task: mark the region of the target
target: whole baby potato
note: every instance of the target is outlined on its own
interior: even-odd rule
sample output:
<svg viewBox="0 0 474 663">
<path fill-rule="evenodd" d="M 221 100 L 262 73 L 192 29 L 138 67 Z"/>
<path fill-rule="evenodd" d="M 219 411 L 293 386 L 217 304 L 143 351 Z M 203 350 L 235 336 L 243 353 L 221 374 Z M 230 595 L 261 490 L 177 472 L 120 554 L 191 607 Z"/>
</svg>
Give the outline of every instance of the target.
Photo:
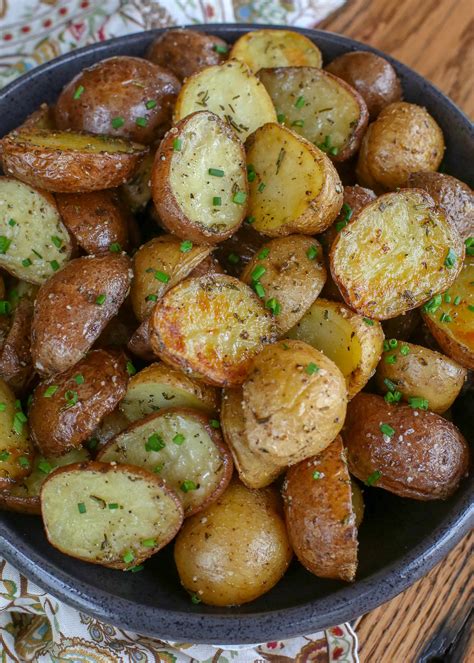
<svg viewBox="0 0 474 663">
<path fill-rule="evenodd" d="M 235 478 L 224 493 L 208 508 L 186 520 L 176 539 L 174 557 L 182 585 L 205 604 L 219 606 L 239 605 L 254 600 L 271 589 L 283 576 L 292 558 L 292 553 L 283 518 L 279 495 L 275 489 L 249 490 Z"/>
<path fill-rule="evenodd" d="M 83 70 L 68 83 L 60 94 L 55 109 L 55 118 L 58 128 L 65 129 L 82 130 L 97 134 L 125 137 L 142 144 L 150 144 L 163 134 L 169 124 L 173 107 L 180 85 L 178 79 L 169 71 L 144 59 L 127 56 L 116 56 L 101 61 Z"/>
</svg>

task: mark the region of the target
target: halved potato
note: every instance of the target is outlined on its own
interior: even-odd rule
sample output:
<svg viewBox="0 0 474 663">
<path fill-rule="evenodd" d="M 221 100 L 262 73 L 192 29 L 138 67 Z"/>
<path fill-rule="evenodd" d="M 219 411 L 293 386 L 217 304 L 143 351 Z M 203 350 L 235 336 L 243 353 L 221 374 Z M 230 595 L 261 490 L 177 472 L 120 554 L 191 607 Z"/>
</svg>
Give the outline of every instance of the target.
<svg viewBox="0 0 474 663">
<path fill-rule="evenodd" d="M 337 217 L 343 201 L 343 188 L 336 170 L 326 155 L 311 143 L 287 128 L 274 123 L 267 123 L 249 137 L 246 143 L 248 171 L 253 174 L 250 185 L 249 217 L 253 220 L 252 225 L 255 230 L 272 237 L 289 235 L 293 233 L 314 234 L 324 231 Z"/>
<path fill-rule="evenodd" d="M 272 69 L 264 69 L 259 72 L 258 76 L 267 90 L 277 111 L 280 121 L 326 152 L 334 161 L 345 161 L 357 151 L 368 122 L 368 112 L 364 100 L 357 91 L 342 80 L 324 70 L 313 67 L 299 67 L 279 67 Z"/>
<path fill-rule="evenodd" d="M 289 338 L 301 340 L 321 351 L 338 366 L 345 378 L 349 398 L 351 398 L 365 386 L 375 371 L 383 350 L 384 333 L 379 322 L 360 316 L 342 304 L 324 299 L 318 298 L 296 325 L 288 333 Z"/>
<path fill-rule="evenodd" d="M 254 73 L 265 67 L 282 67 L 301 66 L 322 67 L 322 54 L 318 47 L 309 39 L 303 35 L 289 30 L 262 29 L 247 32 L 236 41 L 231 50 L 229 57 L 244 62 Z"/>
<path fill-rule="evenodd" d="M 120 404 L 120 409 L 130 421 L 136 421 L 159 410 L 172 407 L 191 408 L 209 413 L 216 412 L 218 405 L 218 394 L 215 388 L 193 379 L 181 371 L 162 363 L 154 363 L 138 372 L 130 381 L 125 395 Z"/>
<path fill-rule="evenodd" d="M 63 456 L 46 458 L 40 455 L 35 457 L 31 474 L 19 483 L 13 484 L 6 490 L 0 491 L 0 508 L 11 511 L 33 515 L 41 515 L 40 496 L 41 486 L 52 471 L 57 468 L 79 462 L 83 462 L 89 460 L 89 453 L 86 449 L 82 448 L 73 450 Z"/>
<path fill-rule="evenodd" d="M 52 196 L 12 178 L 0 177 L 0 199 L 2 203 L 0 207 L 0 267 L 17 277 L 31 283 L 40 284 L 47 280 L 54 272 L 66 263 L 70 256 L 72 248 L 70 237 L 60 217 L 57 206 Z"/>
<path fill-rule="evenodd" d="M 433 294 L 449 287 L 460 273 L 464 256 L 464 246 L 456 229 L 451 225 L 426 192 L 416 189 L 403 189 L 395 193 L 386 194 L 363 208 L 337 236 L 331 248 L 330 261 L 332 275 L 347 304 L 357 312 L 371 318 L 382 320 L 395 317 L 426 302 Z"/>
<path fill-rule="evenodd" d="M 211 426 L 209 417 L 195 410 L 180 408 L 172 408 L 151 415 L 136 422 L 119 434 L 100 450 L 97 457 L 98 461 L 109 463 L 114 462 L 141 467 L 158 474 L 177 494 L 183 505 L 185 518 L 200 511 L 215 500 L 225 489 L 231 478 L 233 467 L 231 454 L 223 442 L 220 432 Z"/>
<path fill-rule="evenodd" d="M 183 511 L 179 499 L 157 475 L 137 467 L 91 462 L 62 467 L 53 472 L 43 484 L 40 495 L 42 516 L 47 537 L 51 544 L 62 552 L 76 558 L 113 568 L 126 570 L 139 564 L 162 548 L 176 535 L 182 523 Z"/>
<path fill-rule="evenodd" d="M 249 488 L 263 488 L 269 485 L 282 473 L 283 469 L 279 463 L 274 463 L 268 454 L 260 454 L 251 449 L 248 442 L 243 413 L 242 404 L 243 396 L 241 387 L 234 389 L 226 389 L 222 398 L 220 418 L 224 438 L 231 451 L 240 480 Z"/>
<path fill-rule="evenodd" d="M 3 168 L 7 175 L 11 175 L 28 184 L 56 192 L 86 192 L 116 187 L 127 181 L 132 175 L 147 152 L 147 147 L 118 138 L 77 132 L 35 131 L 11 132 L 1 140 Z"/>
<path fill-rule="evenodd" d="M 174 112 L 174 123 L 197 111 L 206 110 L 216 114 L 230 124 L 240 139 L 244 141 L 248 135 L 265 123 L 276 121 L 276 113 L 271 99 L 264 87 L 245 64 L 235 60 L 231 60 L 221 65 L 216 65 L 208 67 L 187 79 L 178 96 Z"/>
<path fill-rule="evenodd" d="M 242 405 L 246 432 L 249 446 L 254 452 L 265 455 L 273 462 L 283 467 L 296 463 L 324 450 L 338 434 L 344 422 L 347 400 L 345 379 L 337 366 L 321 352 L 301 341 L 285 340 L 264 348 L 253 361 L 250 373 L 243 385 Z"/>
<path fill-rule="evenodd" d="M 186 241 L 184 242 L 174 235 L 163 235 L 154 238 L 142 246 L 134 255 L 133 262 L 134 278 L 132 282 L 130 295 L 134 312 L 138 320 L 142 322 L 149 316 L 157 300 L 161 298 L 167 291 L 189 275 L 196 266 L 210 254 L 212 248 Z"/>
<path fill-rule="evenodd" d="M 265 302 L 265 306 L 272 311 L 281 334 L 287 332 L 304 314 L 321 292 L 326 279 L 326 273 L 321 246 L 317 240 L 304 235 L 291 235 L 286 237 L 276 238 L 262 245 L 247 265 L 240 277 L 243 282 L 253 286 L 257 293 Z M 255 274 L 259 277 L 255 282 Z"/>
<path fill-rule="evenodd" d="M 162 359 L 202 378 L 208 384 L 219 386 L 230 386 L 242 383 L 248 372 L 251 360 L 265 344 L 274 341 L 276 337 L 276 329 L 273 318 L 250 288 L 237 279 L 226 275 L 214 274 L 196 278 L 187 279 L 168 292 L 156 305 L 150 322 L 152 347 Z"/>
<path fill-rule="evenodd" d="M 457 278 L 443 295 L 435 295 L 422 309 L 423 318 L 429 330 L 445 353 L 450 357 L 466 368 L 474 370 L 474 256 L 466 256 L 462 269 Z M 439 290 L 445 289 L 442 286 Z"/>
<path fill-rule="evenodd" d="M 18 302 L 12 314 L 11 325 L 0 351 L 0 378 L 4 379 L 18 396 L 22 396 L 29 386 L 34 378 L 34 372 L 30 346 L 31 338 L 31 326 L 33 314 L 34 295 L 30 296 L 23 296 Z"/>
<path fill-rule="evenodd" d="M 183 239 L 213 244 L 224 240 L 236 231 L 244 219 L 247 207 L 248 189 L 244 147 L 228 124 L 212 112 L 200 111 L 187 116 L 169 131 L 161 143 L 155 158 L 152 174 L 152 196 L 162 224 L 169 230 Z"/>
<path fill-rule="evenodd" d="M 418 405 L 435 412 L 442 413 L 449 409 L 459 394 L 466 379 L 467 371 L 455 361 L 440 353 L 422 346 L 405 342 L 401 343 L 392 338 L 387 344 L 388 348 L 383 354 L 376 373 L 377 386 L 383 393 L 390 392 L 396 395 L 385 399 L 394 401 L 402 399 L 409 402 L 414 407 Z"/>
<path fill-rule="evenodd" d="M 34 448 L 30 440 L 26 417 L 22 411 L 21 405 L 8 385 L 0 378 L 0 490 L 7 489 L 16 482 L 20 481 L 31 473 L 35 454 Z"/>
<path fill-rule="evenodd" d="M 341 437 L 337 437 L 321 454 L 307 459 L 292 467 L 288 470 L 283 486 L 283 495 L 286 525 L 293 550 L 303 566 L 318 577 L 341 579 L 347 581 L 353 581 L 356 573 L 358 547 L 356 517 L 353 505 L 351 481 Z"/>
</svg>

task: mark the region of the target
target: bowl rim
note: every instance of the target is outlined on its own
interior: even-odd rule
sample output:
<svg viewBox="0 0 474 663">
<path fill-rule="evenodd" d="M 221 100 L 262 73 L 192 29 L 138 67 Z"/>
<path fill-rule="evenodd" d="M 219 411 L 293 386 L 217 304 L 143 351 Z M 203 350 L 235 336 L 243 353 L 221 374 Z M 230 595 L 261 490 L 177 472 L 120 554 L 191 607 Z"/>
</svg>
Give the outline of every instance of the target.
<svg viewBox="0 0 474 663">
<path fill-rule="evenodd" d="M 32 545 L 25 543 L 17 533 L 9 531 L 0 517 L 0 553 L 19 570 L 45 590 L 72 607 L 119 627 L 165 640 L 178 641 L 185 639 L 194 642 L 220 645 L 245 644 L 294 637 L 316 631 L 354 618 L 371 610 L 400 593 L 426 573 L 450 551 L 474 525 L 474 481 L 470 486 L 463 498 L 435 529 L 416 546 L 392 563 L 379 571 L 350 585 L 346 585 L 324 597 L 288 608 L 249 614 L 236 613 L 218 614 L 180 611 L 140 604 L 105 591 L 99 587 L 74 579 L 60 568 L 41 557 Z M 186 26 L 173 26 L 208 32 L 218 31 L 223 39 L 228 31 L 244 33 L 258 29 L 290 29 L 308 37 L 317 43 L 319 39 L 352 50 L 364 50 L 378 54 L 393 64 L 402 76 L 408 76 L 418 86 L 430 86 L 440 98 L 443 106 L 461 117 L 466 126 L 471 126 L 471 134 L 474 140 L 474 129 L 465 113 L 447 96 L 425 78 L 394 58 L 375 48 L 342 35 L 322 30 L 255 23 L 211 23 Z M 157 35 L 170 28 L 159 28 L 130 34 L 89 45 L 62 55 L 24 74 L 0 90 L 0 104 L 27 84 L 32 84 L 46 72 L 51 72 L 93 52 L 106 58 L 111 44 L 125 45 L 140 42 L 147 36 Z"/>
</svg>

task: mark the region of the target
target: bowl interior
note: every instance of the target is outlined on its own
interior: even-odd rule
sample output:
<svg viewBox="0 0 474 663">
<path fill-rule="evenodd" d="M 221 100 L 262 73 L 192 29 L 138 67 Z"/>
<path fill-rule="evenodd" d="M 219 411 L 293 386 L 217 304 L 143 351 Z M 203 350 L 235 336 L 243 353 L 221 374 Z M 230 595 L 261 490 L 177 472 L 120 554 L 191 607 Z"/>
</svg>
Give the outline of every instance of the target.
<svg viewBox="0 0 474 663">
<path fill-rule="evenodd" d="M 273 590 L 254 602 L 237 608 L 221 609 L 192 604 L 187 594 L 180 587 L 169 546 L 146 563 L 145 570 L 138 574 L 123 573 L 80 562 L 59 553 L 46 542 L 39 518 L 6 513 L 0 514 L 0 551 L 21 570 L 54 594 L 81 609 L 125 628 L 171 640 L 214 643 L 250 643 L 297 635 L 353 618 L 387 600 L 402 590 L 436 563 L 466 532 L 472 519 L 472 482 L 464 481 L 457 493 L 445 502 L 420 502 L 399 498 L 381 490 L 365 490 L 366 514 L 360 532 L 360 564 L 356 582 L 352 585 L 316 578 L 296 563 L 292 564 L 287 574 Z M 62 57 L 29 73 L 0 92 L 0 136 L 18 126 L 28 114 L 43 102 L 53 102 L 65 83 L 85 67 L 112 55 L 142 55 L 158 30 L 102 43 Z M 445 166 L 447 172 L 473 185 L 474 174 L 471 166 L 474 149 L 474 133 L 470 122 L 448 99 L 421 77 L 392 59 L 401 77 L 406 100 L 424 105 L 442 127 L 447 143 Z M 375 50 L 343 37 L 318 31 L 300 30 L 321 47 L 325 63 L 343 52 L 356 49 Z M 212 25 L 207 30 L 231 42 L 248 30 L 250 26 Z M 458 406 L 460 412 L 466 409 L 467 404 Z M 472 429 L 463 431 L 472 436 Z"/>
</svg>

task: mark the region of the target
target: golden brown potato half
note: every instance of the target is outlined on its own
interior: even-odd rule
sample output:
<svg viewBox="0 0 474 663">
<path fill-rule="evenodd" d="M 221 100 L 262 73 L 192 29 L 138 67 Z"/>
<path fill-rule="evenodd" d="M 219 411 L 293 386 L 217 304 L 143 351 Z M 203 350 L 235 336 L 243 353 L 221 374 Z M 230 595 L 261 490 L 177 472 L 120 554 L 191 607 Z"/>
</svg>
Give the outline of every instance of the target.
<svg viewBox="0 0 474 663">
<path fill-rule="evenodd" d="M 279 121 L 305 138 L 325 152 L 335 161 L 343 161 L 351 157 L 358 149 L 368 122 L 368 113 L 364 100 L 358 92 L 340 79 L 321 69 L 310 67 L 280 67 L 272 69 L 264 69 L 259 72 L 258 76 L 268 92 L 277 111 Z"/>
<path fill-rule="evenodd" d="M 292 553 L 284 523 L 279 495 L 274 489 L 250 490 L 234 479 L 220 498 L 202 512 L 186 520 L 176 539 L 174 557 L 182 585 L 197 600 L 209 605 L 222 606 L 239 605 L 254 600 L 271 589 L 283 576 L 292 558 Z"/>
<path fill-rule="evenodd" d="M 214 113 L 230 124 L 239 138 L 243 141 L 260 126 L 268 122 L 276 122 L 276 113 L 271 99 L 265 89 L 245 64 L 232 59 L 224 64 L 208 67 L 190 77 L 183 86 L 178 96 L 174 112 L 174 123 L 195 112 L 205 110 Z"/>
<path fill-rule="evenodd" d="M 56 200 L 63 222 L 78 244 L 89 254 L 97 254 L 109 251 L 119 253 L 123 250 L 127 251 L 129 247 L 128 232 L 130 217 L 129 213 L 120 200 L 116 191 L 109 190 L 77 194 L 56 194 Z"/>
<path fill-rule="evenodd" d="M 150 45 L 145 57 L 152 62 L 166 68 L 172 72 L 182 81 L 197 72 L 209 66 L 221 64 L 225 60 L 229 48 L 225 41 L 215 36 L 188 29 L 170 29 L 157 37 Z"/>
<path fill-rule="evenodd" d="M 52 130 L 56 129 L 54 118 L 54 108 L 45 103 L 42 103 L 39 108 L 31 113 L 17 129 L 22 131 L 26 130 L 30 131 L 39 130 Z"/>
<path fill-rule="evenodd" d="M 129 569 L 135 567 L 166 545 L 176 534 L 181 526 L 183 515 L 182 507 L 175 493 L 169 489 L 159 476 L 137 467 L 91 462 L 85 462 L 59 468 L 48 477 L 41 489 L 41 509 L 46 535 L 51 545 L 67 555 L 89 562 L 117 569 Z"/>
<path fill-rule="evenodd" d="M 155 157 L 155 151 L 152 151 L 146 154 L 139 164 L 132 177 L 120 187 L 120 193 L 122 198 L 129 208 L 132 214 L 144 210 L 151 199 L 151 177 L 153 165 Z"/>
<path fill-rule="evenodd" d="M 93 191 L 117 187 L 131 178 L 147 150 L 143 145 L 118 138 L 76 132 L 58 131 L 31 131 L 13 132 L 4 137 L 1 141 L 3 168 L 6 174 L 14 177 L 27 184 L 53 192 L 76 193 Z"/>
<path fill-rule="evenodd" d="M 463 240 L 474 236 L 474 193 L 468 185 L 452 176 L 436 172 L 418 172 L 410 174 L 405 186 L 423 189 L 432 197 L 438 207 L 443 210 L 447 218 L 457 229 Z"/>
<path fill-rule="evenodd" d="M 313 238 L 303 235 L 291 235 L 286 237 L 276 238 L 262 245 L 242 273 L 241 280 L 252 286 L 274 316 L 277 326 L 282 334 L 287 332 L 301 318 L 321 292 L 326 279 L 326 274 L 321 245 Z"/>
<path fill-rule="evenodd" d="M 465 260 L 460 274 L 443 295 L 435 295 L 422 309 L 423 318 L 429 330 L 441 348 L 447 355 L 466 368 L 474 370 L 474 256 L 467 256 Z"/>
<path fill-rule="evenodd" d="M 385 350 L 376 372 L 377 385 L 382 392 L 386 394 L 385 398 L 387 402 L 396 402 L 401 399 L 408 402 L 414 408 L 428 409 L 434 412 L 442 413 L 449 409 L 459 394 L 466 379 L 467 371 L 457 363 L 441 353 L 407 342 L 402 343 L 393 338 L 385 342 Z"/>
<path fill-rule="evenodd" d="M 252 358 L 260 351 L 264 344 L 273 342 L 276 338 L 276 327 L 269 310 L 265 308 L 256 295 L 247 285 L 228 275 L 212 274 L 202 277 L 185 280 L 168 292 L 155 306 L 150 323 L 152 348 L 162 359 L 183 370 L 199 376 L 206 383 L 217 386 L 233 386 L 243 382 L 248 372 Z"/>
<path fill-rule="evenodd" d="M 155 159 L 152 174 L 152 197 L 163 226 L 183 239 L 202 243 L 215 244 L 227 238 L 237 230 L 245 217 L 248 201 L 248 188 L 244 147 L 228 124 L 213 113 L 202 111 L 187 116 L 171 129 L 161 143 Z"/>
<path fill-rule="evenodd" d="M 405 102 L 395 102 L 383 109 L 376 120 L 370 125 L 363 138 L 359 154 L 356 171 L 358 182 L 378 192 L 392 190 L 404 185 L 409 175 L 419 171 L 436 171 L 441 163 L 445 148 L 443 133 L 433 118 L 423 107 Z"/>
<path fill-rule="evenodd" d="M 283 467 L 296 463 L 324 450 L 334 439 L 343 425 L 346 409 L 347 397 L 344 377 L 336 365 L 321 352 L 301 341 L 285 340 L 264 348 L 253 361 L 250 373 L 243 385 L 243 412 L 249 447 L 260 455 L 265 454 L 275 463 Z"/>
<path fill-rule="evenodd" d="M 384 335 L 380 323 L 355 313 L 343 304 L 318 298 L 296 325 L 287 333 L 290 338 L 302 341 L 321 351 L 336 364 L 345 378 L 349 400 L 364 387 L 375 372 L 383 350 Z"/>
<path fill-rule="evenodd" d="M 246 143 L 248 171 L 250 176 L 250 196 L 248 213 L 254 229 L 266 235 L 273 237 L 299 233 L 310 235 L 324 231 L 336 218 L 342 205 L 343 189 L 336 171 L 331 162 L 323 152 L 303 138 L 287 128 L 274 123 L 267 123 L 249 137 Z"/>
<path fill-rule="evenodd" d="M 279 463 L 274 463 L 268 454 L 259 454 L 250 448 L 248 441 L 244 419 L 242 405 L 243 396 L 241 387 L 234 389 L 226 389 L 223 394 L 220 413 L 222 430 L 225 440 L 231 451 L 240 480 L 249 488 L 263 488 L 269 485 L 282 473 L 283 469 Z"/>
<path fill-rule="evenodd" d="M 262 29 L 247 32 L 236 41 L 232 47 L 229 57 L 243 62 L 254 72 L 270 67 L 301 67 L 305 66 L 321 68 L 322 64 L 322 54 L 318 47 L 309 39 L 303 35 L 289 30 Z"/>
<path fill-rule="evenodd" d="M 12 178 L 0 177 L 0 197 L 3 202 L 0 218 L 0 267 L 21 279 L 31 283 L 40 284 L 47 280 L 54 272 L 66 263 L 70 256 L 72 248 L 69 235 L 61 220 L 56 203 L 51 195 Z"/>
<path fill-rule="evenodd" d="M 22 396 L 30 385 L 34 377 L 34 372 L 30 347 L 31 339 L 31 326 L 33 314 L 34 296 L 25 296 L 20 299 L 12 314 L 11 325 L 0 351 L 0 378 L 4 380 L 18 396 Z"/>
<path fill-rule="evenodd" d="M 426 192 L 416 189 L 403 189 L 397 192 L 384 195 L 365 207 L 338 234 L 330 251 L 330 263 L 332 276 L 348 305 L 362 315 L 379 320 L 393 318 L 426 302 L 434 293 L 445 290 L 454 282 L 461 269 L 464 256 L 464 246 L 458 233 Z"/>
<path fill-rule="evenodd" d="M 215 412 L 218 408 L 218 396 L 215 388 L 198 381 L 178 370 L 163 363 L 154 363 L 138 372 L 129 382 L 126 394 L 120 404 L 120 409 L 131 422 L 136 421 L 150 414 L 165 408 L 190 408 L 209 413 Z"/>
<path fill-rule="evenodd" d="M 172 408 L 149 416 L 136 422 L 120 433 L 98 452 L 97 461 L 109 463 L 114 462 L 137 466 L 158 474 L 165 482 L 177 494 L 183 505 L 184 517 L 188 517 L 202 510 L 217 499 L 225 489 L 232 476 L 233 467 L 231 454 L 223 441 L 219 430 L 212 426 L 208 416 L 195 410 L 180 408 Z"/>
<path fill-rule="evenodd" d="M 152 362 L 158 360 L 159 358 L 153 350 L 150 339 L 150 318 L 146 318 L 132 334 L 127 343 L 127 347 L 130 352 L 136 356 L 147 362 Z"/>
<path fill-rule="evenodd" d="M 44 456 L 62 455 L 72 449 L 81 446 L 91 435 L 103 417 L 113 411 L 126 392 L 128 377 L 125 359 L 123 355 L 107 353 L 103 350 L 94 350 L 70 369 L 43 382 L 35 389 L 29 411 L 29 421 L 32 438 Z"/>
<path fill-rule="evenodd" d="M 181 86 L 177 78 L 168 70 L 142 58 L 126 56 L 116 56 L 101 61 L 83 70 L 68 83 L 59 96 L 55 109 L 55 117 L 58 128 L 89 132 L 94 134 L 120 136 L 144 144 L 150 144 L 162 135 L 163 125 L 166 129 L 171 119 L 172 109 Z"/>
<path fill-rule="evenodd" d="M 31 473 L 35 455 L 35 451 L 29 437 L 27 419 L 22 410 L 20 401 L 16 400 L 13 392 L 7 384 L 0 378 L 0 490 L 8 489 L 14 483 L 22 480 Z"/>
<path fill-rule="evenodd" d="M 352 487 L 341 437 L 337 436 L 335 440 L 320 454 L 307 459 L 289 469 L 284 482 L 282 491 L 285 511 L 285 519 L 291 546 L 302 565 L 314 575 L 321 577 L 353 581 L 357 570 L 357 551 L 358 547 L 356 517 L 352 501 Z"/>
<path fill-rule="evenodd" d="M 467 443 L 457 428 L 444 418 L 434 413 L 399 404 L 387 404 L 382 397 L 360 392 L 349 404 L 345 425 L 342 432 L 343 440 L 348 453 L 348 462 L 351 473 L 368 485 L 383 488 L 400 496 L 421 500 L 445 499 L 453 494 L 462 478 L 468 473 L 469 451 Z"/>
<path fill-rule="evenodd" d="M 394 68 L 387 60 L 377 54 L 366 51 L 351 51 L 338 56 L 326 67 L 327 71 L 343 80 L 358 91 L 365 101 L 371 119 L 375 119 L 386 106 L 402 99 L 402 89 L 400 81 Z"/>
<path fill-rule="evenodd" d="M 134 278 L 131 287 L 131 299 L 134 312 L 138 320 L 142 323 L 150 315 L 157 301 L 170 289 L 189 275 L 196 266 L 210 254 L 211 248 L 207 246 L 195 244 L 188 240 L 182 240 L 172 235 L 163 235 L 152 239 L 141 247 L 134 256 L 133 261 Z"/>
<path fill-rule="evenodd" d="M 31 349 L 35 369 L 43 376 L 67 370 L 81 359 L 96 341 L 107 324 L 117 313 L 128 293 L 132 276 L 129 259 L 123 254 L 110 254 L 102 256 L 88 256 L 76 259 L 68 263 L 64 269 L 56 273 L 40 288 L 35 303 L 31 337 Z"/>
<path fill-rule="evenodd" d="M 7 490 L 0 491 L 0 509 L 33 515 L 41 515 L 40 497 L 39 499 L 41 487 L 49 474 L 57 468 L 79 462 L 87 461 L 90 455 L 86 449 L 82 448 L 80 449 L 75 449 L 61 457 L 50 457 L 46 458 L 39 455 L 35 457 L 31 474 L 21 482 L 16 484 L 12 484 Z"/>
</svg>

